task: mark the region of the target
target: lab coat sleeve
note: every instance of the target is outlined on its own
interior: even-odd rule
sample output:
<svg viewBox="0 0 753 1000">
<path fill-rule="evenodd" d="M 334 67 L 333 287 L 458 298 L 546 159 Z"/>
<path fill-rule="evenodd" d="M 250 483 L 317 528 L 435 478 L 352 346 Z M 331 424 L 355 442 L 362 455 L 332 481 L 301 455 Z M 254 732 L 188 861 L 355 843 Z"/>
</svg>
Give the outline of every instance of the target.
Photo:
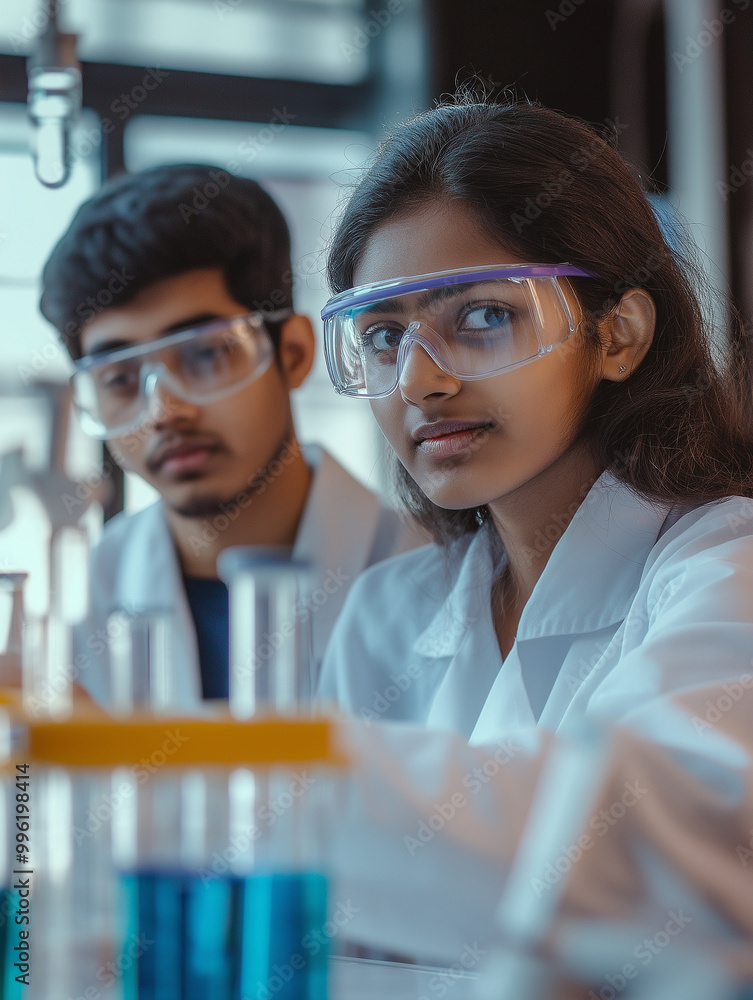
<svg viewBox="0 0 753 1000">
<path fill-rule="evenodd" d="M 504 891 L 529 906 L 536 895 L 532 880 L 539 879 L 538 903 L 561 915 L 600 917 L 633 914 L 663 891 L 649 858 L 658 858 L 669 885 L 691 885 L 708 922 L 753 937 L 753 782 L 750 777 L 753 742 L 753 541 L 721 510 L 694 530 L 677 530 L 646 570 L 645 601 L 637 601 L 626 624 L 621 660 L 584 706 L 584 717 L 605 728 L 609 747 L 597 754 L 599 766 L 575 822 L 564 819 L 553 790 L 536 784 L 570 737 L 566 731 L 554 736 L 541 729 L 507 734 L 509 758 L 494 770 L 494 746 L 470 747 L 454 735 L 402 726 L 344 723 L 357 766 L 342 824 L 338 830 L 335 870 L 360 910 L 348 934 L 372 944 L 446 958 L 458 954 L 470 935 L 484 947 L 494 939 L 496 905 Z M 549 829 L 563 834 L 536 847 L 535 831 Z M 568 855 L 580 842 L 581 860 L 567 868 Z M 568 871 L 549 885 L 545 875 L 556 872 L 557 862 Z"/>
<path fill-rule="evenodd" d="M 333 831 L 332 864 L 337 898 L 350 906 L 349 939 L 439 962 L 454 962 L 468 947 L 487 950 L 524 924 L 529 935 L 551 943 L 563 926 L 579 920 L 650 920 L 690 901 L 694 930 L 737 942 L 753 939 L 753 772 L 749 755 L 750 727 L 736 726 L 698 752 L 668 738 L 659 743 L 618 725 L 604 728 L 601 747 L 586 746 L 581 770 L 569 774 L 561 759 L 579 745 L 580 735 L 556 736 L 541 729 L 517 733 L 493 746 L 470 746 L 456 735 L 397 724 L 369 726 L 352 719 L 342 723 L 355 768 Z M 717 696 L 720 687 L 695 692 L 698 700 Z M 675 713 L 694 712 L 691 702 Z"/>
<path fill-rule="evenodd" d="M 347 901 L 352 917 L 344 932 L 350 940 L 442 962 L 460 955 L 465 945 L 489 948 L 496 938 L 495 916 L 509 860 L 523 824 L 544 749 L 554 738 L 543 731 L 530 730 L 486 747 L 470 747 L 460 736 L 401 723 L 368 724 L 349 718 L 340 724 L 353 764 L 353 774 L 346 787 L 332 830 L 331 861 L 335 882 L 335 900 Z"/>
<path fill-rule="evenodd" d="M 678 533 L 659 553 L 647 569 L 643 600 L 636 600 L 625 622 L 619 664 L 595 690 L 585 710 L 604 719 L 628 723 L 649 737 L 664 738 L 667 699 L 719 684 L 723 710 L 712 699 L 696 708 L 686 724 L 689 738 L 697 738 L 699 752 L 703 752 L 703 734 L 713 726 L 724 730 L 726 715 L 743 713 L 747 719 L 753 719 L 753 538 L 746 523 L 745 533 L 738 537 L 740 517 L 720 507 L 686 530 Z"/>
</svg>

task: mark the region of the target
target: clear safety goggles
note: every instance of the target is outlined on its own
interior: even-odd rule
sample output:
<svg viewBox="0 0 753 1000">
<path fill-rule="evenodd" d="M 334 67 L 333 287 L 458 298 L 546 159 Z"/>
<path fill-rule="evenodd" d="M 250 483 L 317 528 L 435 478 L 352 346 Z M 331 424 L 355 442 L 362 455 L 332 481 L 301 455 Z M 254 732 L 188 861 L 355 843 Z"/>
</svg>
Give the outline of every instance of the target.
<svg viewBox="0 0 753 1000">
<path fill-rule="evenodd" d="M 293 314 L 289 309 L 265 314 L 257 313 L 220 320 L 191 329 L 184 330 L 146 343 L 85 357 L 76 362 L 71 379 L 74 403 L 79 412 L 83 428 L 89 434 L 100 439 L 119 437 L 137 428 L 158 413 L 163 404 L 157 397 L 157 385 L 161 385 L 173 396 L 198 405 L 208 404 L 235 392 L 261 376 L 269 367 L 274 357 L 274 348 L 264 322 L 279 322 Z"/>
<path fill-rule="evenodd" d="M 338 393 L 372 399 L 387 396 L 398 386 L 410 345 L 419 344 L 442 370 L 461 379 L 480 379 L 519 367 L 550 353 L 571 337 L 578 324 L 561 280 L 570 277 L 593 277 L 592 273 L 568 264 L 487 266 L 439 272 L 354 287 L 333 297 L 323 309 L 325 356 L 330 377 Z"/>
</svg>

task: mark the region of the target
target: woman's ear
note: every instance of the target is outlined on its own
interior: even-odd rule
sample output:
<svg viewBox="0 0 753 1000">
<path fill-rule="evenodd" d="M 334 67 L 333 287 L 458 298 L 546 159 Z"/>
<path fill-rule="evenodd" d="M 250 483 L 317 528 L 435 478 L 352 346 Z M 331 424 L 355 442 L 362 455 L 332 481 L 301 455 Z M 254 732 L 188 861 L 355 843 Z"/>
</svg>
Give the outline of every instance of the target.
<svg viewBox="0 0 753 1000">
<path fill-rule="evenodd" d="M 624 293 L 618 304 L 614 307 L 601 323 L 599 329 L 603 345 L 603 361 L 602 378 L 613 381 L 624 381 L 638 367 L 652 343 L 656 324 L 656 308 L 652 296 L 642 288 L 633 288 Z"/>
<path fill-rule="evenodd" d="M 288 389 L 299 388 L 309 373 L 313 364 L 315 349 L 315 336 L 311 322 L 307 316 L 295 314 L 282 324 L 278 352 L 278 366 L 283 375 Z"/>
</svg>

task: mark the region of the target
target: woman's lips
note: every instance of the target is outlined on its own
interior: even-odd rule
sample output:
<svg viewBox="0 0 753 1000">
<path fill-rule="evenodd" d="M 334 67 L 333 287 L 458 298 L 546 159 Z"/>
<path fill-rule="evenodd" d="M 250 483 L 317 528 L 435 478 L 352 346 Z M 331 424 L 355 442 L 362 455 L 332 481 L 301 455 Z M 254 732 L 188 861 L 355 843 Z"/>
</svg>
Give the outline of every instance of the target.
<svg viewBox="0 0 753 1000">
<path fill-rule="evenodd" d="M 468 449 L 483 436 L 487 434 L 490 428 L 489 423 L 464 423 L 447 421 L 438 423 L 436 426 L 428 425 L 418 429 L 413 435 L 417 442 L 417 446 L 425 455 L 435 458 L 450 458 L 460 454 Z"/>
</svg>

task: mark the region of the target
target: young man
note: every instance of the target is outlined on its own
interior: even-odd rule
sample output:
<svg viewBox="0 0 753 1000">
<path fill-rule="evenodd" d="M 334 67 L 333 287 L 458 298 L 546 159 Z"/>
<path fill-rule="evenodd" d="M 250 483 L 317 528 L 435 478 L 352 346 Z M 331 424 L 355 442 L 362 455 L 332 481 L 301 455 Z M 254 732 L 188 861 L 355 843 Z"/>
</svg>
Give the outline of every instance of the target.
<svg viewBox="0 0 753 1000">
<path fill-rule="evenodd" d="M 91 615 L 77 638 L 79 682 L 101 701 L 108 699 L 109 614 L 119 608 L 128 616 L 149 609 L 171 609 L 174 617 L 171 690 L 175 709 L 191 709 L 204 699 L 228 696 L 228 596 L 215 568 L 220 551 L 232 545 L 292 545 L 294 557 L 313 561 L 316 577 L 312 602 L 300 614 L 311 621 L 314 664 L 318 663 L 349 586 L 361 570 L 384 557 L 420 543 L 422 539 L 321 449 L 298 446 L 288 393 L 302 384 L 312 365 L 315 347 L 311 321 L 293 311 L 289 232 L 277 205 L 256 183 L 204 165 L 169 165 L 115 179 L 82 206 L 45 265 L 41 311 L 57 327 L 77 365 L 73 388 L 85 429 L 108 442 L 116 461 L 154 485 L 162 499 L 134 516 L 119 515 L 108 523 L 92 558 Z M 196 190 L 204 194 L 204 208 L 195 209 Z"/>
</svg>

